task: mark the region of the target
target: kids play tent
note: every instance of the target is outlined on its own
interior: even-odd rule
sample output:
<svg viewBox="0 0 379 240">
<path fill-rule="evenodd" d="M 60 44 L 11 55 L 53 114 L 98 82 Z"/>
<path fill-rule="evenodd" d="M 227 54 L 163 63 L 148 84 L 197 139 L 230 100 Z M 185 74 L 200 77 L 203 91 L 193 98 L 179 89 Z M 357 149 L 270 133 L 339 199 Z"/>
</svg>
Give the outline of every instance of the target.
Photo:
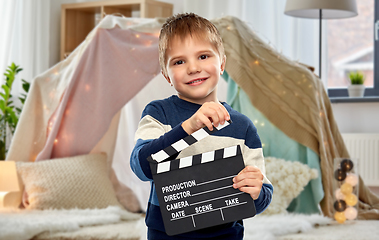
<svg viewBox="0 0 379 240">
<path fill-rule="evenodd" d="M 133 139 L 143 107 L 152 100 L 167 97 L 175 92 L 160 74 L 158 59 L 158 34 L 163 19 L 131 19 L 112 16 L 106 16 L 84 41 L 69 57 L 34 79 L 9 151 L 7 158 L 18 161 L 39 161 L 99 152 L 107 153 L 110 176 L 120 202 L 130 211 L 137 211 L 146 207 L 149 184 L 140 182 L 131 171 L 129 165 L 129 156 L 134 143 Z M 248 115 L 245 105 L 249 104 L 295 144 L 299 144 L 314 154 L 311 161 L 302 161 L 320 169 L 322 174 L 315 184 L 310 184 L 308 198 L 313 198 L 316 205 L 320 202 L 323 213 L 328 216 L 332 216 L 333 196 L 332 188 L 333 162 L 334 157 L 345 157 L 349 156 L 335 122 L 329 100 L 321 82 L 308 68 L 298 63 L 287 59 L 261 40 L 239 19 L 230 17 L 213 20 L 221 34 L 224 42 L 227 59 L 225 76 L 229 86 L 228 93 L 229 99 L 234 99 L 232 105 Z M 360 182 L 360 216 L 367 218 L 378 217 L 379 200 Z M 269 146 L 275 139 L 267 139 L 264 146 Z M 370 208 L 376 204 L 376 209 Z"/>
</svg>

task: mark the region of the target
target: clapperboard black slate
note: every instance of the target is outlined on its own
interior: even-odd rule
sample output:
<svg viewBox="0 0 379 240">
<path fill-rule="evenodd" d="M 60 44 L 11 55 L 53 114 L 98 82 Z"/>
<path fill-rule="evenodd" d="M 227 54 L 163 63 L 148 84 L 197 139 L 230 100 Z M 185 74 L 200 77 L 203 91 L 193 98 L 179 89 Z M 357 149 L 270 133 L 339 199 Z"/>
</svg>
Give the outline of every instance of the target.
<svg viewBox="0 0 379 240">
<path fill-rule="evenodd" d="M 232 187 L 233 182 L 232 179 L 245 167 L 240 147 L 239 145 L 200 154 L 179 159 L 170 160 L 170 157 L 175 156 L 186 147 L 221 129 L 230 124 L 227 122 L 211 131 L 205 127 L 153 155 L 148 158 L 156 188 L 158 198 L 166 232 L 169 235 L 175 235 L 252 217 L 256 214 L 254 202 L 250 195 Z"/>
</svg>

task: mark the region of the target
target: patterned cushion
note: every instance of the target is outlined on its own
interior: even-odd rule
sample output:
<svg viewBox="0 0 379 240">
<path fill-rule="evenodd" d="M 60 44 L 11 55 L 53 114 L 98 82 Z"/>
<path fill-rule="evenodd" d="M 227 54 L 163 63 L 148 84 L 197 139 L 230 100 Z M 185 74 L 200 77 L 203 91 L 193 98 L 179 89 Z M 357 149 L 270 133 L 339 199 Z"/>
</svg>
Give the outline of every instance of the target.
<svg viewBox="0 0 379 240">
<path fill-rule="evenodd" d="M 115 194 L 112 184 L 108 176 L 107 162 L 107 158 L 105 154 L 90 154 L 85 155 L 35 162 L 17 162 L 17 170 L 24 184 L 28 197 L 29 205 L 25 208 L 32 209 L 66 209 L 77 208 L 81 209 L 92 208 L 105 208 L 111 205 L 120 206 Z"/>
<path fill-rule="evenodd" d="M 265 157 L 266 174 L 268 179 L 270 180 L 274 188 L 274 192 L 272 201 L 269 207 L 262 213 L 267 215 L 274 214 L 278 214 L 287 213 L 287 208 L 293 199 L 297 197 L 308 183 L 312 179 L 317 178 L 318 174 L 317 170 L 309 168 L 308 166 L 299 162 L 293 162 L 282 159 L 271 157 Z"/>
</svg>

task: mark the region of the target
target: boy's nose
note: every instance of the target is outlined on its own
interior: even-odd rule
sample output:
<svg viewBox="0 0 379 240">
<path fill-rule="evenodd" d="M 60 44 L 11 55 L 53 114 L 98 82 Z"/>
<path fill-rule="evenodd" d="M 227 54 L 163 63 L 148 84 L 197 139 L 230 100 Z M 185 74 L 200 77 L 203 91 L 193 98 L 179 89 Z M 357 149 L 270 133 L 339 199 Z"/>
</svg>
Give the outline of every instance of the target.
<svg viewBox="0 0 379 240">
<path fill-rule="evenodd" d="M 192 74 L 197 73 L 201 71 L 201 68 L 199 64 L 195 62 L 189 62 L 188 65 L 187 72 L 189 75 Z"/>
</svg>

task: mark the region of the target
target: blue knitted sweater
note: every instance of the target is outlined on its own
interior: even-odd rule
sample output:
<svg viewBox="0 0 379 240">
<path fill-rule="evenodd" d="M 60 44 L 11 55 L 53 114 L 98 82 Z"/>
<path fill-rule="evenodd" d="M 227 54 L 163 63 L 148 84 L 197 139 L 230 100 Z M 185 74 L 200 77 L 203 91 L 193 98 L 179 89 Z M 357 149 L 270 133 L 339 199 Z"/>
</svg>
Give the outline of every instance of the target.
<svg viewBox="0 0 379 240">
<path fill-rule="evenodd" d="M 135 136 L 136 143 L 131 155 L 130 162 L 133 172 L 143 181 L 151 181 L 151 189 L 147 212 L 145 221 L 148 228 L 148 239 L 243 239 L 243 224 L 242 220 L 213 227 L 182 234 L 171 237 L 166 235 L 160 210 L 158 200 L 147 157 L 167 147 L 188 135 L 181 126 L 181 123 L 192 116 L 201 106 L 181 99 L 174 95 L 166 99 L 154 101 L 148 104 L 143 111 L 140 123 Z M 178 158 L 184 157 L 210 151 L 235 145 L 240 145 L 244 159 L 246 165 L 254 165 L 259 167 L 264 176 L 263 185 L 259 197 L 254 201 L 257 213 L 261 213 L 267 208 L 271 201 L 273 192 L 273 188 L 270 182 L 265 175 L 265 171 L 264 160 L 260 140 L 255 127 L 249 118 L 234 110 L 227 103 L 222 103 L 229 113 L 233 123 L 212 135 L 207 137 L 185 149 L 179 154 Z"/>
</svg>

